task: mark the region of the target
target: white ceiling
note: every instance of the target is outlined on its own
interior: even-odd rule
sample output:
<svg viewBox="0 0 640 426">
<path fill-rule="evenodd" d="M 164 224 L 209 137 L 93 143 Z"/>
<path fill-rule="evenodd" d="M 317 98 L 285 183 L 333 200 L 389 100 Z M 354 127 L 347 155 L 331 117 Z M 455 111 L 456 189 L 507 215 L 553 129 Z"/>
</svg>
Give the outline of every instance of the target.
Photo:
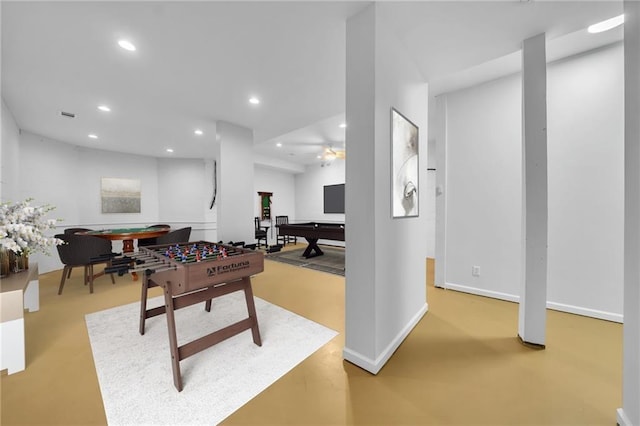
<svg viewBox="0 0 640 426">
<path fill-rule="evenodd" d="M 2 2 L 2 96 L 21 129 L 76 145 L 159 157 L 172 156 L 183 158 L 211 157 L 217 120 L 224 120 L 253 129 L 257 155 L 273 157 L 302 165 L 320 161 L 316 157 L 326 145 L 342 149 L 345 131 L 337 126 L 344 121 L 345 73 L 345 21 L 371 3 L 362 2 Z M 455 89 L 519 70 L 519 61 L 514 59 L 523 39 L 546 31 L 549 42 L 549 57 L 553 59 L 621 39 L 621 29 L 598 36 L 586 34 L 585 26 L 622 13 L 621 1 L 506 1 L 386 2 L 379 5 L 380 12 L 414 58 L 433 94 Z M 136 52 L 126 52 L 117 46 L 117 39 L 127 37 L 139 48 Z M 254 94 L 262 100 L 259 106 L 249 105 L 248 98 Z M 97 111 L 99 103 L 112 107 L 110 114 Z M 77 114 L 73 120 L 60 115 L 60 110 Z M 201 137 L 193 134 L 196 127 L 206 132 Z M 97 140 L 88 139 L 89 132 L 99 135 Z M 174 149 L 173 155 L 164 152 L 169 146 Z"/>
</svg>

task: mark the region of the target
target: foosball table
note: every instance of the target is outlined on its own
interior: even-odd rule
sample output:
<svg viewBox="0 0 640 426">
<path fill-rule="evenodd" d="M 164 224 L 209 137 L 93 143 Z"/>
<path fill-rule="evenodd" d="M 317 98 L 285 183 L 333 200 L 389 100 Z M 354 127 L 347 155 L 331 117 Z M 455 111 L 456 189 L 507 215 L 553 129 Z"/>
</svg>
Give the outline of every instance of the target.
<svg viewBox="0 0 640 426">
<path fill-rule="evenodd" d="M 175 244 L 140 247 L 139 252 L 112 259 L 112 267 L 107 268 L 107 272 L 117 272 L 121 275 L 126 272 L 143 273 L 140 314 L 139 333 L 144 336 L 146 319 L 166 314 L 173 373 L 174 384 L 179 392 L 183 389 L 182 379 L 180 371 L 180 361 L 246 330 L 251 328 L 254 344 L 261 346 L 261 342 L 250 277 L 264 270 L 264 255 L 260 252 L 232 246 L 202 241 Z M 240 290 L 244 290 L 248 314 L 247 318 L 178 347 L 175 318 L 175 310 L 205 301 L 205 311 L 210 312 L 212 299 Z M 147 309 L 148 288 L 160 286 L 164 294 L 164 306 Z"/>
</svg>

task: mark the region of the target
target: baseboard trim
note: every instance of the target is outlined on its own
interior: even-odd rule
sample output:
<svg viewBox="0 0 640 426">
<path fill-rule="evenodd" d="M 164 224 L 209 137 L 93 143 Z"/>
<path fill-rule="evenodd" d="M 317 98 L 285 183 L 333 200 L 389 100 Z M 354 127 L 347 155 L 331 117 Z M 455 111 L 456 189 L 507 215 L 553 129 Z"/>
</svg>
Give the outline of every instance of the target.
<svg viewBox="0 0 640 426">
<path fill-rule="evenodd" d="M 618 410 L 617 408 L 617 424 L 620 426 L 634 426 L 626 415 L 623 408 L 619 408 Z"/>
<path fill-rule="evenodd" d="M 623 323 L 623 315 L 619 314 L 587 308 L 580 307 L 553 302 L 547 302 L 547 308 L 558 311 L 570 313 L 585 316 L 619 323 Z"/>
<path fill-rule="evenodd" d="M 546 305 L 548 309 L 609 321 L 623 323 L 623 315 L 615 313 L 597 310 L 588 308 L 548 301 Z M 445 283 L 444 288 L 471 294 L 512 302 L 519 303 L 519 296 L 512 294 L 499 292 L 451 283 Z"/>
<path fill-rule="evenodd" d="M 374 360 L 363 355 L 356 351 L 350 349 L 345 346 L 343 349 L 343 359 L 373 374 L 377 374 L 388 361 L 393 354 L 420 320 L 424 316 L 428 310 L 428 305 L 426 302 L 421 308 L 402 329 L 398 334 L 382 352 L 378 357 Z"/>
<path fill-rule="evenodd" d="M 519 296 L 511 294 L 499 292 L 467 286 L 447 282 L 444 286 L 445 289 L 449 289 L 466 293 L 471 294 L 487 297 L 493 298 L 506 301 L 518 303 L 519 301 Z"/>
</svg>

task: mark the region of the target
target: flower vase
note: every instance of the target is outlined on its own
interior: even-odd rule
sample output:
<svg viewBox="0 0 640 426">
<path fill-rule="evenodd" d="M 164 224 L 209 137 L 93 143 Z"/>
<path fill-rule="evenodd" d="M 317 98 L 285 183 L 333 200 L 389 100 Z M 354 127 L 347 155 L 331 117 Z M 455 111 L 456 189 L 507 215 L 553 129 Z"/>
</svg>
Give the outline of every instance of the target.
<svg viewBox="0 0 640 426">
<path fill-rule="evenodd" d="M 13 263 L 14 267 L 13 272 L 17 272 L 16 273 L 24 271 L 28 269 L 28 265 L 29 261 L 28 258 L 28 254 L 25 252 L 20 252 L 22 253 L 14 254 L 14 261 Z"/>
<path fill-rule="evenodd" d="M 10 253 L 12 253 L 10 250 L 0 249 L 0 276 L 4 278 L 8 276 L 11 272 L 12 267 L 11 266 L 11 262 Z"/>
<path fill-rule="evenodd" d="M 25 271 L 30 268 L 29 267 L 29 256 L 24 250 L 21 254 L 16 254 L 16 272 L 20 272 Z"/>
</svg>

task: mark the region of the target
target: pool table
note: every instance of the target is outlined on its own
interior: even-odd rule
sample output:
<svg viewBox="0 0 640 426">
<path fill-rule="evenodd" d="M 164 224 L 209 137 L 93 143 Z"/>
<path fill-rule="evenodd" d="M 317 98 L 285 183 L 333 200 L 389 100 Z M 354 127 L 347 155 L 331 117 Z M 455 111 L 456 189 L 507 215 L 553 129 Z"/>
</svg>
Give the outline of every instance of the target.
<svg viewBox="0 0 640 426">
<path fill-rule="evenodd" d="M 310 222 L 306 223 L 297 223 L 283 224 L 279 225 L 279 234 L 289 236 L 303 237 L 308 241 L 308 246 L 302 255 L 306 258 L 319 256 L 324 254 L 317 244 L 318 239 L 341 241 L 345 241 L 345 233 L 344 235 L 345 225 L 342 223 L 331 223 Z"/>
</svg>

